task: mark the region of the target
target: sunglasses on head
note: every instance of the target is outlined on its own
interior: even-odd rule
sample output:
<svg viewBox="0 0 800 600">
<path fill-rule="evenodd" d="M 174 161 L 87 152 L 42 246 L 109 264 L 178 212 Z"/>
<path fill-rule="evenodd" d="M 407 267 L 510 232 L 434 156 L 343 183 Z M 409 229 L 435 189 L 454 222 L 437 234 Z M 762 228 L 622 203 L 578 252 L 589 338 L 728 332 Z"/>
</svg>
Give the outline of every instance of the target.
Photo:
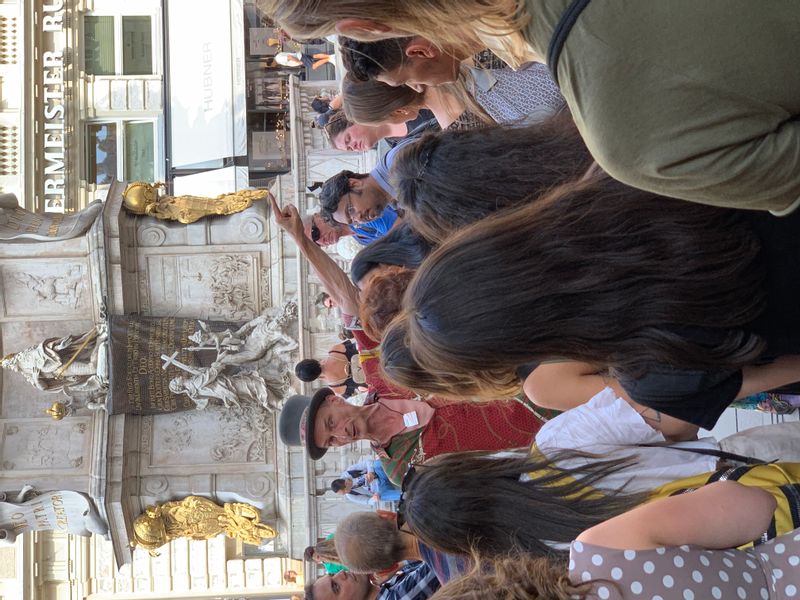
<svg viewBox="0 0 800 600">
<path fill-rule="evenodd" d="M 314 243 L 318 243 L 319 240 L 321 236 L 321 233 L 319 228 L 316 224 L 312 224 L 311 229 L 311 238 Z"/>
<path fill-rule="evenodd" d="M 416 465 L 410 464 L 403 478 L 401 485 L 401 493 L 397 508 L 396 521 L 398 530 L 402 529 L 405 524 L 406 492 L 416 474 Z"/>
</svg>

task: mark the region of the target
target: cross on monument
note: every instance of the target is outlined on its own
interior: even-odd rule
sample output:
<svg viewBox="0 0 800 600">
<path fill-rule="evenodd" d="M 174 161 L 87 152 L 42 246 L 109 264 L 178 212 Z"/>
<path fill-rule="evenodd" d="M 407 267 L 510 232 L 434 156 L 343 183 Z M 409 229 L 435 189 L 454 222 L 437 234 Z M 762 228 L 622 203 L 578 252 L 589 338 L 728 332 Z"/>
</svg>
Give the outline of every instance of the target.
<svg viewBox="0 0 800 600">
<path fill-rule="evenodd" d="M 160 357 L 164 362 L 161 369 L 166 370 L 169 366 L 173 365 L 193 375 L 199 375 L 201 372 L 177 360 L 178 351 L 176 351 L 170 356 L 163 354 Z"/>
</svg>

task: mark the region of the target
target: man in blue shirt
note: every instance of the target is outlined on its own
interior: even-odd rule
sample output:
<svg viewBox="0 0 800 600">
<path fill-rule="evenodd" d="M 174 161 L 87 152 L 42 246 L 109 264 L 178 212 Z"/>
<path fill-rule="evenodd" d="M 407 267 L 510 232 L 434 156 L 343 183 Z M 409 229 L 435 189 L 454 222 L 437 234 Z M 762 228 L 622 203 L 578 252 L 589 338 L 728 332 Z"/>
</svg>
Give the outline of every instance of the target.
<svg viewBox="0 0 800 600">
<path fill-rule="evenodd" d="M 360 225 L 349 225 L 350 230 L 352 231 L 355 239 L 360 245 L 367 245 L 383 237 L 392 229 L 399 218 L 399 215 L 396 209 L 390 205 L 387 205 L 380 216 L 373 220 Z"/>
<path fill-rule="evenodd" d="M 345 170 L 327 180 L 323 185 L 319 195 L 322 217 L 328 220 L 348 225 L 352 228 L 367 227 L 385 228 L 387 222 L 376 223 L 395 199 L 395 190 L 389 181 L 390 168 L 398 151 L 418 139 L 409 137 L 402 140 L 381 158 L 377 166 L 368 175 Z M 388 215 L 394 218 L 392 225 L 381 234 L 376 234 L 375 240 L 383 235 L 397 223 L 398 216 L 392 207 Z"/>
</svg>

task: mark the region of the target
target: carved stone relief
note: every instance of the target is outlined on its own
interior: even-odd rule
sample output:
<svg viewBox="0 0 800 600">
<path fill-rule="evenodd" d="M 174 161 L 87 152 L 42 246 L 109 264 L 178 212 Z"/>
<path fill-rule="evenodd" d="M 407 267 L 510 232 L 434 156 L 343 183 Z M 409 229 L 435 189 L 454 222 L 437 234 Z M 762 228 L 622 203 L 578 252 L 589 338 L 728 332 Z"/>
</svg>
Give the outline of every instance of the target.
<svg viewBox="0 0 800 600">
<path fill-rule="evenodd" d="M 143 419 L 142 437 L 143 449 L 150 450 L 150 467 L 213 465 L 266 464 L 272 461 L 273 449 L 272 416 L 261 412 L 264 423 L 254 422 L 253 414 L 229 408 L 211 407 L 204 410 L 173 415 L 160 415 Z M 145 422 L 153 425 L 145 427 Z"/>
<path fill-rule="evenodd" d="M 140 293 L 140 297 L 149 297 L 149 314 L 156 316 L 182 316 L 233 321 L 251 320 L 259 311 L 260 273 L 258 255 L 254 253 L 233 253 L 222 255 L 199 254 L 195 255 L 158 255 L 145 257 L 147 277 L 146 284 L 147 292 Z"/>
<path fill-rule="evenodd" d="M 17 262 L 12 266 L 2 266 L 2 278 L 4 306 L 6 317 L 28 316 L 73 315 L 77 313 L 84 314 L 91 309 L 91 295 L 88 291 L 88 273 L 85 265 L 80 263 L 62 263 L 51 261 L 26 261 L 25 263 Z"/>
<path fill-rule="evenodd" d="M 49 419 L 34 419 L 2 422 L 2 453 L 0 457 L 0 464 L 3 470 L 12 471 L 78 471 L 88 469 L 89 444 L 91 440 L 90 417 L 77 417 L 55 423 Z"/>
<path fill-rule="evenodd" d="M 262 266 L 260 270 L 260 278 L 261 294 L 262 302 L 265 304 L 269 303 L 271 296 L 271 273 L 270 268 L 266 266 Z"/>
<path fill-rule="evenodd" d="M 269 228 L 268 224 L 264 218 L 257 214 L 250 214 L 240 222 L 240 236 L 242 241 L 248 243 L 259 243 L 264 241 L 267 232 Z"/>
<path fill-rule="evenodd" d="M 245 491 L 250 497 L 259 498 L 265 498 L 272 495 L 273 493 L 274 484 L 270 476 L 263 474 L 258 475 L 249 475 L 245 480 Z"/>
<path fill-rule="evenodd" d="M 155 247 L 163 245 L 167 238 L 167 227 L 160 224 L 148 224 L 140 229 L 138 233 L 139 244 L 142 246 Z"/>
</svg>

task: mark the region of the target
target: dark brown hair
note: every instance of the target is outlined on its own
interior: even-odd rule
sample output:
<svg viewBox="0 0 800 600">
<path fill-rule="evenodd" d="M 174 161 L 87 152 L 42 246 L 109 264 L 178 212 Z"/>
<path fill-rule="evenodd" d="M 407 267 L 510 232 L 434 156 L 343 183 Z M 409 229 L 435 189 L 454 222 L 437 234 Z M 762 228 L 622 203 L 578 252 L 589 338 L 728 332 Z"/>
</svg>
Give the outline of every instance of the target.
<svg viewBox="0 0 800 600">
<path fill-rule="evenodd" d="M 348 119 L 354 122 L 370 125 L 375 125 L 390 122 L 393 111 L 405 108 L 419 109 L 424 103 L 424 95 L 404 85 L 394 87 L 376 80 L 359 81 L 348 74 L 344 78 L 342 84 L 342 94 L 343 108 Z"/>
<path fill-rule="evenodd" d="M 529 202 L 555 187 L 582 176 L 593 162 L 569 114 L 565 111 L 539 124 L 521 128 L 489 127 L 424 136 L 419 142 L 409 145 L 398 152 L 393 163 L 391 175 L 395 184 L 398 203 L 406 212 L 406 219 L 419 233 L 434 243 L 441 243 L 454 232 L 499 210 L 510 208 Z"/>
<path fill-rule="evenodd" d="M 634 448 L 629 458 L 613 459 L 571 450 L 556 452 L 550 458 L 524 448 L 514 452 L 495 454 L 484 452 L 455 453 L 439 456 L 416 467 L 406 475 L 401 514 L 410 531 L 426 544 L 447 553 L 468 554 L 473 549 L 485 556 L 500 556 L 518 549 L 534 555 L 561 555 L 563 551 L 553 547 L 551 543 L 568 544 L 584 530 L 637 506 L 648 496 L 644 493 L 626 494 L 623 489 L 598 491 L 594 486 L 605 478 L 636 463 Z M 567 461 L 581 466 L 557 467 Z M 524 482 L 519 479 L 524 475 L 530 475 Z"/>
<path fill-rule="evenodd" d="M 557 358 L 595 363 L 638 378 L 654 365 L 693 369 L 736 368 L 752 363 L 764 348 L 760 338 L 744 329 L 764 309 L 763 270 L 758 256 L 760 243 L 739 212 L 659 197 L 600 176 L 592 180 L 568 184 L 541 199 L 476 223 L 450 238 L 423 263 L 406 295 L 407 344 L 412 357 L 438 381 L 437 390 L 424 389 L 394 373 L 394 381 L 422 392 L 489 396 L 518 387 L 515 368 L 523 364 Z"/>
<path fill-rule="evenodd" d="M 349 127 L 354 125 L 347 117 L 343 109 L 333 109 L 323 129 L 328 138 L 329 142 L 335 147 L 335 138 Z"/>
</svg>

